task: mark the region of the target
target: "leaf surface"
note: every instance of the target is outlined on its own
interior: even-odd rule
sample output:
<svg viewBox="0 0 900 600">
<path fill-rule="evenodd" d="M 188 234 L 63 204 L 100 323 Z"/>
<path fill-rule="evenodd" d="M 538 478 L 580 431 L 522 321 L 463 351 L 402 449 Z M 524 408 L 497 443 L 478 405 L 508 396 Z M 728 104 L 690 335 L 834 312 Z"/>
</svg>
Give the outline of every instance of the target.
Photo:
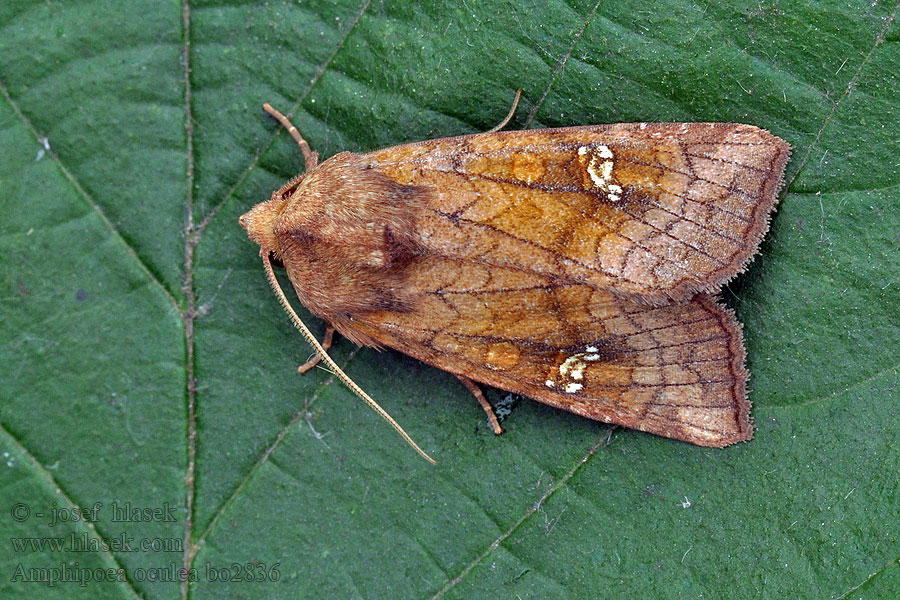
<svg viewBox="0 0 900 600">
<path fill-rule="evenodd" d="M 900 402 L 900 259 L 900 41 L 897 3 L 626 2 L 375 2 L 127 2 L 23 2 L 0 4 L 0 333 L 0 503 L 4 534 L 0 547 L 0 595 L 21 598 L 384 598 L 686 598 L 893 598 L 900 584 Z M 600 424 L 492 389 L 487 397 L 507 409 L 504 436 L 495 438 L 480 409 L 456 379 L 395 352 L 361 350 L 340 339 L 331 354 L 440 464 L 430 467 L 328 372 L 294 370 L 311 354 L 268 290 L 255 249 L 236 218 L 304 168 L 295 144 L 259 108 L 265 100 L 287 113 L 321 156 L 487 130 L 502 119 L 518 87 L 524 99 L 509 129 L 637 121 L 731 121 L 762 126 L 794 145 L 784 194 L 759 256 L 722 294 L 744 324 L 756 438 L 732 448 L 711 450 Z M 179 567 L 194 569 L 195 582 L 180 584 Z M 92 582 L 62 581 L 68 574 L 91 572 Z M 76 506 L 95 521 L 73 521 Z M 319 333 L 324 325 L 301 311 Z"/>
</svg>

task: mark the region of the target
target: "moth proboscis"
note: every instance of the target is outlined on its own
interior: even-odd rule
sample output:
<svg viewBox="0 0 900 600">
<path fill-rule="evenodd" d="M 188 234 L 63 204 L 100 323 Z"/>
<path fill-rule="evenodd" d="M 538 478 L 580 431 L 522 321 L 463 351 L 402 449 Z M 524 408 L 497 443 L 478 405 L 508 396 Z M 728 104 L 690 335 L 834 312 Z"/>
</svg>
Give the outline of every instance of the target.
<svg viewBox="0 0 900 600">
<path fill-rule="evenodd" d="M 744 269 L 757 250 L 776 204 L 790 150 L 789 144 L 756 126 L 727 123 L 632 123 L 499 132 L 512 115 L 490 132 L 412 143 L 360 155 L 342 151 L 319 165 L 318 157 L 287 118 L 267 104 L 263 108 L 280 121 L 300 146 L 307 169 L 239 219 L 251 239 L 258 243 L 267 275 L 282 305 L 318 354 L 300 372 L 321 360 L 395 428 L 427 460 L 434 462 L 326 353 L 334 329 L 358 345 L 393 348 L 456 375 L 483 405 L 497 434 L 502 431 L 488 403 L 474 381 L 511 391 L 583 416 L 704 446 L 721 447 L 753 437 L 741 325 L 714 297 L 722 285 Z M 270 256 L 281 260 L 302 304 L 329 324 L 324 348 L 291 308 L 272 271 Z"/>
</svg>

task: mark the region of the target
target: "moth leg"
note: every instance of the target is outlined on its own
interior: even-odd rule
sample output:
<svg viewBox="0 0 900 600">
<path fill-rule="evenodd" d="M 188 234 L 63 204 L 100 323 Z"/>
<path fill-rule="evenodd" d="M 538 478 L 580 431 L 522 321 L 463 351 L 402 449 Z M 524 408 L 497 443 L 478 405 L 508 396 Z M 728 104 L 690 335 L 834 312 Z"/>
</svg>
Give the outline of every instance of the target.
<svg viewBox="0 0 900 600">
<path fill-rule="evenodd" d="M 318 163 L 318 153 L 311 150 L 309 145 L 296 128 L 282 113 L 275 109 L 269 103 L 264 103 L 263 108 L 267 112 L 281 123 L 281 124 L 298 144 L 304 157 L 306 171 L 310 171 L 316 167 Z"/>
<path fill-rule="evenodd" d="M 518 89 L 516 95 L 516 96 L 508 114 L 498 125 L 491 129 L 484 133 L 494 133 L 498 131 L 508 124 L 512 118 L 515 112 L 521 96 L 522 90 Z"/>
<path fill-rule="evenodd" d="M 495 414 L 491 406 L 478 386 L 470 379 L 460 375 L 456 375 L 463 385 L 472 393 L 487 415 L 495 434 L 500 435 L 503 431 Z"/>
<path fill-rule="evenodd" d="M 305 373 L 314 367 L 322 360 L 322 356 L 320 354 L 316 353 L 312 359 L 297 367 L 298 373 L 303 374 Z M 334 327 L 329 324 L 322 342 L 322 348 L 327 351 L 332 345 L 335 332 Z"/>
</svg>

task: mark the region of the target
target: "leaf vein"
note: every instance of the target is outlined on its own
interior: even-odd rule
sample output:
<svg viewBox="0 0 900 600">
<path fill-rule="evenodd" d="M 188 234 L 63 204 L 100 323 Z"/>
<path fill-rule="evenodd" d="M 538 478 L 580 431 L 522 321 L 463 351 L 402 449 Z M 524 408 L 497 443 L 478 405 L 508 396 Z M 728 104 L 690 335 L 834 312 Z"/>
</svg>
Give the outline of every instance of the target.
<svg viewBox="0 0 900 600">
<path fill-rule="evenodd" d="M 888 33 L 900 12 L 900 2 L 898 2 L 884 26 L 876 36 L 873 46 L 860 63 L 856 71 L 849 81 L 841 97 L 835 101 L 830 112 L 825 118 L 803 157 L 797 161 L 797 166 L 792 177 L 782 189 L 789 190 L 795 180 L 802 171 L 809 159 L 813 150 L 818 144 L 821 137 L 833 120 L 842 104 L 846 100 L 857 85 L 863 71 L 876 51 L 884 42 Z"/>
<path fill-rule="evenodd" d="M 587 27 L 593 18 L 602 0 L 597 0 L 574 37 L 567 51 L 558 63 L 554 70 L 551 74 L 546 88 L 529 113 L 522 128 L 527 130 L 535 118 L 538 111 L 549 94 L 552 88 L 565 66 L 579 40 L 581 39 Z"/>
<path fill-rule="evenodd" d="M 128 249 L 128 253 L 134 258 L 140 269 L 151 283 L 158 287 L 175 310 L 180 312 L 179 305 L 175 298 L 173 293 L 156 275 L 138 251 L 125 236 L 108 218 L 102 208 L 90 194 L 82 186 L 56 153 L 51 150 L 47 153 L 57 164 L 63 175 L 70 183 L 76 192 L 101 220 L 110 232 Z M 0 80 L 0 92 L 14 112 L 38 142 L 42 137 L 32 122 L 21 110 L 9 93 L 4 83 Z"/>
<path fill-rule="evenodd" d="M 572 467 L 567 473 L 551 486 L 547 490 L 536 502 L 526 509 L 522 516 L 497 538 L 479 555 L 463 568 L 457 576 L 451 580 L 434 595 L 430 600 L 438 600 L 457 585 L 477 566 L 481 563 L 508 538 L 519 529 L 522 524 L 541 507 L 545 501 L 565 485 L 596 452 L 599 448 L 607 443 L 614 428 L 610 428 L 605 436 L 594 443 L 587 451 Z"/>
</svg>

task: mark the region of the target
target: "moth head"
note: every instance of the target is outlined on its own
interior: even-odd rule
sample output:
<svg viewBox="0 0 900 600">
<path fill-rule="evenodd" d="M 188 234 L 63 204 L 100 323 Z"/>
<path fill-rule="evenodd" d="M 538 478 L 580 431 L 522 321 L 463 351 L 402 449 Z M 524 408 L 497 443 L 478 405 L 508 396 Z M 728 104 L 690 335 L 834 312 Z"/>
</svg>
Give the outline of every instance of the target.
<svg viewBox="0 0 900 600">
<path fill-rule="evenodd" d="M 239 218 L 239 223 L 246 231 L 251 240 L 259 244 L 262 250 L 274 254 L 276 258 L 281 258 L 279 241 L 275 231 L 275 227 L 285 202 L 279 198 L 274 198 L 266 202 L 259 203 Z"/>
</svg>

